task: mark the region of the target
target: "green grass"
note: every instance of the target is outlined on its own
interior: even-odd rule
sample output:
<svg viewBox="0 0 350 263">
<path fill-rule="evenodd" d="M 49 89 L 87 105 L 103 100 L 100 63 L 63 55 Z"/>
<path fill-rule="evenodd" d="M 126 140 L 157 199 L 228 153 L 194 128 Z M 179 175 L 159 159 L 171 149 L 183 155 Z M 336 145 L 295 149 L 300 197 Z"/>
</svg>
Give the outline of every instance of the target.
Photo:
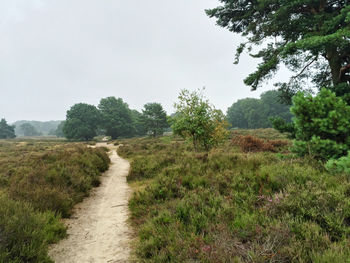
<svg viewBox="0 0 350 263">
<path fill-rule="evenodd" d="M 140 262 L 350 262 L 350 178 L 344 174 L 331 175 L 325 171 L 322 165 L 312 160 L 296 158 L 285 147 L 276 153 L 269 152 L 243 153 L 229 141 L 208 154 L 195 152 L 187 145 L 180 140 L 168 137 L 156 139 L 137 139 L 124 142 L 125 146 L 119 149 L 119 153 L 132 161 L 128 182 L 138 186 L 129 203 L 133 225 L 138 235 L 135 253 Z M 269 130 L 261 132 L 264 139 L 276 139 Z"/>
<path fill-rule="evenodd" d="M 60 220 L 61 216 L 68 217 L 74 205 L 88 195 L 91 188 L 98 185 L 100 174 L 108 168 L 109 160 L 105 150 L 88 148 L 82 144 L 68 143 L 50 140 L 46 141 L 27 140 L 22 142 L 17 140 L 5 141 L 1 139 L 0 144 L 0 262 L 52 262 L 47 255 L 48 245 L 66 236 L 66 230 Z"/>
</svg>

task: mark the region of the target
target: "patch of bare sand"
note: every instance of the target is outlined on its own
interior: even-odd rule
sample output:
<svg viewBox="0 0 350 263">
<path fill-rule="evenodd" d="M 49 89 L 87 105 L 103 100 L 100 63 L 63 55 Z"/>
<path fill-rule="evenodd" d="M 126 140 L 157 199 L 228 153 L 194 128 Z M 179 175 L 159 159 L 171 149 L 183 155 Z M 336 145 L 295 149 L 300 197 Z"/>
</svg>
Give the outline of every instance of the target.
<svg viewBox="0 0 350 263">
<path fill-rule="evenodd" d="M 130 250 L 131 231 L 127 223 L 128 215 L 128 201 L 131 191 L 126 181 L 126 177 L 129 170 L 129 162 L 119 157 L 114 146 L 103 143 L 95 145 L 108 147 L 111 151 L 111 165 L 108 171 L 102 175 L 100 186 L 92 191 L 91 196 L 87 198 L 81 203 L 76 206 L 72 217 L 64 222 L 68 227 L 68 238 L 51 247 L 49 254 L 56 263 L 95 263 L 104 262 L 108 263 L 125 262 L 129 262 Z"/>
</svg>

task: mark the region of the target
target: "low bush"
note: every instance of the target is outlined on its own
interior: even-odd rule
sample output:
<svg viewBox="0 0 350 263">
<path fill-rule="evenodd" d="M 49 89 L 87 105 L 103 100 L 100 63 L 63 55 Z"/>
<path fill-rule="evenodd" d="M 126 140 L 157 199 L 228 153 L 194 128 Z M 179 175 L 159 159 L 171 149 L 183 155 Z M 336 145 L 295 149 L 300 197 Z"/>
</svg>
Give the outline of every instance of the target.
<svg viewBox="0 0 350 263">
<path fill-rule="evenodd" d="M 286 146 L 290 143 L 286 140 L 264 140 L 254 136 L 250 135 L 237 135 L 239 136 L 235 136 L 232 140 L 232 144 L 240 147 L 240 149 L 244 152 L 253 152 L 266 151 L 275 152 L 277 151 L 282 147 Z"/>
<path fill-rule="evenodd" d="M 243 135 L 241 136 L 249 135 L 260 138 L 266 140 L 283 140 L 288 139 L 288 136 L 285 134 L 280 133 L 278 130 L 272 128 L 268 128 L 266 129 L 232 129 L 231 132 L 231 138 L 236 136 Z"/>
<path fill-rule="evenodd" d="M 0 199 L 0 262 L 28 262 L 37 263 L 52 262 L 47 255 L 48 244 L 52 243 L 65 236 L 65 228 L 54 213 L 48 211 L 46 212 L 37 212 L 30 204 L 21 202 L 14 201 L 1 194 Z"/>
<path fill-rule="evenodd" d="M 340 158 L 338 159 L 332 159 L 327 162 L 325 166 L 327 170 L 328 170 L 331 172 L 340 173 L 344 173 L 348 175 L 350 175 L 350 152 L 348 152 L 348 155 Z"/>
</svg>

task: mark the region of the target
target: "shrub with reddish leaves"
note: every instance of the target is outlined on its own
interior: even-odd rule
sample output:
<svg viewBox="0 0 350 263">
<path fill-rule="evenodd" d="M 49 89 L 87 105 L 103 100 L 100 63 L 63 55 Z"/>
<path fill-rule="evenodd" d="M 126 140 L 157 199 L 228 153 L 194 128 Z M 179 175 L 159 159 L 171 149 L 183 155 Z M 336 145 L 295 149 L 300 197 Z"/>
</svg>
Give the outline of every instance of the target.
<svg viewBox="0 0 350 263">
<path fill-rule="evenodd" d="M 235 145 L 239 146 L 243 152 L 260 152 L 264 151 L 275 152 L 281 147 L 286 146 L 288 145 L 288 141 L 284 140 L 264 140 L 257 137 L 255 137 L 251 135 L 241 135 L 234 137 L 232 140 L 232 144 Z"/>
</svg>

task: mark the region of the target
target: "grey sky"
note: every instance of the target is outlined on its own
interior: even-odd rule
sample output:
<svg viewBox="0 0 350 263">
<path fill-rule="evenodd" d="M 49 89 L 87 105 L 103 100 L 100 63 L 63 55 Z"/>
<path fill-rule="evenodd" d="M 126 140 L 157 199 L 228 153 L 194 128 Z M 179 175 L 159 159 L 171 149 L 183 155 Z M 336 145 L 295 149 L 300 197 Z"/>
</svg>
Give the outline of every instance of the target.
<svg viewBox="0 0 350 263">
<path fill-rule="evenodd" d="M 0 91 L 0 118 L 4 117 L 11 122 L 22 119 L 41 120 L 64 119 L 66 110 L 76 103 L 83 102 L 97 105 L 101 98 L 109 96 L 122 97 L 132 108 L 140 110 L 146 102 L 160 102 L 170 114 L 173 110 L 173 105 L 180 90 L 184 88 L 191 89 L 206 87 L 205 94 L 216 107 L 224 111 L 237 99 L 248 97 L 258 97 L 261 92 L 272 88 L 272 83 L 254 93 L 243 84 L 243 80 L 256 66 L 259 62 L 247 56 L 242 57 L 240 65 L 233 65 L 235 47 L 239 44 L 241 38 L 215 25 L 215 20 L 207 18 L 203 9 L 218 6 L 218 0 L 132 0 L 0 0 Z M 281 78 L 287 74 L 281 73 Z"/>
</svg>

